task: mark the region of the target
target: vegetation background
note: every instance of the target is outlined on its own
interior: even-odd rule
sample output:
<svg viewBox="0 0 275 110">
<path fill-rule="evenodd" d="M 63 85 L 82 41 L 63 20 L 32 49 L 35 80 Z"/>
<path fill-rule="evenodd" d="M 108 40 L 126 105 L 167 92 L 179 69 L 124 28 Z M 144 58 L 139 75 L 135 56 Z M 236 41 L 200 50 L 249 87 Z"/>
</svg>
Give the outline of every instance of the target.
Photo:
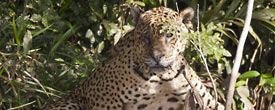
<svg viewBox="0 0 275 110">
<path fill-rule="evenodd" d="M 108 57 L 107 50 L 117 42 L 129 29 L 133 28 L 133 24 L 129 9 L 132 5 L 137 4 L 146 10 L 156 7 L 163 6 L 171 8 L 175 10 L 181 10 L 187 7 L 192 7 L 196 12 L 196 17 L 194 20 L 194 32 L 189 35 L 191 42 L 186 51 L 185 55 L 191 65 L 205 81 L 207 85 L 210 79 L 205 73 L 205 66 L 202 61 L 202 55 L 206 58 L 213 77 L 216 81 L 219 100 L 225 101 L 226 90 L 228 86 L 230 75 L 237 44 L 243 25 L 247 7 L 247 0 L 157 0 L 144 0 L 140 1 L 128 0 L 20 0 L 2 0 L 0 3 L 0 109 L 3 110 L 9 109 L 28 110 L 40 109 L 45 103 L 62 96 L 71 90 L 84 78 L 88 75 L 103 61 Z M 275 0 L 256 0 L 254 4 L 253 16 L 249 33 L 245 48 L 240 70 L 240 76 L 236 85 L 236 91 L 234 96 L 233 109 L 240 110 L 246 107 L 251 107 L 257 110 L 275 109 L 274 97 L 275 91 L 275 43 Z"/>
</svg>

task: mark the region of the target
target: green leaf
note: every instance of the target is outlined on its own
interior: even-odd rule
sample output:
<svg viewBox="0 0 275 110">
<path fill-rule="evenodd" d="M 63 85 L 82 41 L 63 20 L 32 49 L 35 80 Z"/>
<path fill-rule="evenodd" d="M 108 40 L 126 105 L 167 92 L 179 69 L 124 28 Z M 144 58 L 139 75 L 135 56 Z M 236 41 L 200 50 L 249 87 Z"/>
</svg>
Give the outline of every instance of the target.
<svg viewBox="0 0 275 110">
<path fill-rule="evenodd" d="M 261 74 L 261 78 L 268 79 L 268 78 L 272 78 L 274 77 L 270 74 L 263 74 L 265 73 Z"/>
<path fill-rule="evenodd" d="M 98 53 L 101 53 L 103 51 L 104 47 L 104 41 L 103 41 L 99 43 L 97 50 Z"/>
<path fill-rule="evenodd" d="M 230 52 L 228 50 L 222 49 L 222 52 L 223 56 L 230 57 L 232 56 Z"/>
<path fill-rule="evenodd" d="M 275 83 L 275 78 L 270 74 L 261 74 L 261 79 L 259 85 L 262 86 L 265 84 L 267 84 L 271 86 L 272 84 L 274 87 Z"/>
<path fill-rule="evenodd" d="M 67 73 L 68 73 L 68 72 L 70 69 L 71 68 L 67 69 L 62 72 L 58 75 L 58 77 L 62 77 L 63 76 Z"/>
<path fill-rule="evenodd" d="M 234 13 L 234 17 L 239 18 L 237 17 L 242 17 L 246 15 L 245 13 L 247 9 L 248 3 L 249 2 L 244 2 L 241 7 L 237 7 L 241 9 L 238 9 L 238 11 L 235 15 Z"/>
<path fill-rule="evenodd" d="M 235 36 L 231 34 L 226 32 L 225 30 L 224 32 L 225 28 L 224 30 L 219 28 L 215 29 L 220 32 L 229 38 L 233 40 L 235 44 L 238 44 L 238 41 Z"/>
<path fill-rule="evenodd" d="M 241 86 L 237 88 L 236 89 L 237 94 L 238 93 L 241 98 L 240 99 L 248 109 L 248 110 L 252 110 L 253 109 L 253 105 L 248 98 L 249 98 L 250 94 L 249 95 L 250 92 L 248 88 L 248 86 Z"/>
<path fill-rule="evenodd" d="M 102 8 L 103 10 L 103 14 L 106 14 L 107 10 L 107 6 L 104 4 Z"/>
<path fill-rule="evenodd" d="M 270 21 L 266 19 L 257 19 L 263 21 L 269 24 L 274 27 L 275 27 L 275 21 Z"/>
<path fill-rule="evenodd" d="M 239 81 L 235 84 L 235 88 L 236 87 L 242 86 L 246 84 L 246 81 L 245 80 L 241 80 Z"/>
<path fill-rule="evenodd" d="M 247 97 L 251 96 L 250 95 L 249 91 L 248 86 L 241 86 L 236 89 L 236 90 L 238 93 L 242 98 Z"/>
<path fill-rule="evenodd" d="M 91 2 L 90 5 L 92 6 L 90 6 L 93 13 L 101 19 L 103 19 L 103 15 L 104 17 L 102 7 L 100 7 L 101 5 L 97 2 Z"/>
<path fill-rule="evenodd" d="M 256 34 L 251 26 L 249 28 L 249 33 L 256 39 L 260 46 L 260 50 L 262 50 L 262 43 L 260 37 Z M 241 22 L 239 22 L 231 20 L 230 21 L 240 27 L 243 27 L 244 25 L 244 20 L 240 18 L 234 18 L 239 21 Z"/>
<path fill-rule="evenodd" d="M 94 35 L 91 29 L 88 29 L 85 35 L 86 38 L 90 39 L 90 43 L 93 44 L 94 44 L 96 40 L 95 39 Z"/>
<path fill-rule="evenodd" d="M 34 13 L 30 19 L 30 21 L 35 22 L 36 23 L 40 21 L 42 17 L 40 16 L 42 15 L 35 14 Z"/>
<path fill-rule="evenodd" d="M 162 0 L 159 0 L 159 4 L 162 5 Z"/>
<path fill-rule="evenodd" d="M 42 108 L 42 105 L 40 99 L 39 101 L 39 96 L 36 97 L 36 98 L 38 105 L 39 108 Z"/>
<path fill-rule="evenodd" d="M 163 0 L 164 2 L 164 6 L 167 7 L 167 0 Z"/>
<path fill-rule="evenodd" d="M 33 38 L 34 37 L 42 33 L 51 27 L 53 24 L 50 25 L 39 31 L 33 34 Z"/>
<path fill-rule="evenodd" d="M 120 30 L 115 34 L 114 39 L 114 45 L 116 45 L 116 44 L 119 40 L 121 36 L 121 30 Z"/>
<path fill-rule="evenodd" d="M 213 10 L 211 10 L 208 12 L 207 13 L 202 21 L 205 23 L 213 20 L 219 15 L 218 12 L 221 11 L 222 6 L 223 7 L 225 6 L 223 6 L 226 1 L 227 0 L 220 0 L 218 4 L 216 6 L 216 3 L 214 3 L 215 5 Z"/>
<path fill-rule="evenodd" d="M 231 13 L 237 9 L 235 8 L 238 8 L 240 1 L 241 0 L 233 0 L 228 8 L 229 8 L 227 12 L 226 13 L 225 18 L 227 18 L 230 14 L 234 14 L 235 13 Z M 254 13 L 253 12 L 253 14 L 254 14 Z"/>
<path fill-rule="evenodd" d="M 28 29 L 27 32 L 26 32 L 24 37 L 23 40 L 23 44 L 24 54 L 28 54 L 28 52 L 32 44 L 32 41 L 33 37 L 30 31 Z"/>
<path fill-rule="evenodd" d="M 19 52 L 20 47 L 20 43 L 19 34 L 18 36 L 16 25 L 14 15 L 13 18 L 13 23 L 12 21 L 13 25 L 13 26 L 15 38 L 17 45 L 17 52 Z"/>
<path fill-rule="evenodd" d="M 0 71 L 0 76 L 1 76 L 4 70 L 3 66 Z"/>
<path fill-rule="evenodd" d="M 156 7 L 157 4 L 155 0 L 143 0 L 143 2 L 151 7 Z"/>
<path fill-rule="evenodd" d="M 67 38 L 68 38 L 74 34 L 75 32 L 80 26 L 76 25 L 74 25 L 74 26 L 69 29 L 69 30 L 64 33 L 66 34 L 63 34 L 56 44 L 52 47 L 49 53 L 51 56 L 63 41 L 64 42 Z"/>
<path fill-rule="evenodd" d="M 275 78 L 272 78 L 271 82 L 272 86 L 275 86 Z"/>
<path fill-rule="evenodd" d="M 258 77 L 260 74 L 259 72 L 255 71 L 249 71 L 247 72 L 246 72 L 242 74 L 238 77 L 240 80 L 244 80 L 248 78 Z"/>
<path fill-rule="evenodd" d="M 267 79 L 261 78 L 259 84 L 259 86 L 263 86 L 265 83 L 266 85 Z"/>
<path fill-rule="evenodd" d="M 145 6 L 145 3 L 144 3 L 140 1 L 134 1 L 133 3 L 143 7 Z"/>
<path fill-rule="evenodd" d="M 93 36 L 94 38 L 94 35 L 92 31 L 90 30 L 92 29 L 88 29 L 85 35 L 85 37 L 91 39 Z"/>
<path fill-rule="evenodd" d="M 254 19 L 258 19 L 263 20 L 263 19 L 272 21 L 272 17 L 274 17 L 275 13 L 275 9 L 273 8 L 264 8 L 266 9 L 259 10 L 255 12 L 253 12 L 253 14 L 252 18 Z"/>
<path fill-rule="evenodd" d="M 68 9 L 71 4 L 72 0 L 64 0 L 61 7 L 59 11 L 60 14 L 63 14 L 64 11 Z"/>
<path fill-rule="evenodd" d="M 264 22 L 258 24 L 261 25 L 272 32 L 274 35 L 275 33 L 275 21 L 263 20 L 262 21 Z"/>
<path fill-rule="evenodd" d="M 273 78 L 269 78 L 267 79 L 267 83 L 270 87 L 273 82 L 274 81 Z"/>
<path fill-rule="evenodd" d="M 103 24 L 105 28 L 107 31 L 107 35 L 110 36 L 114 35 L 116 33 L 118 28 L 116 24 L 106 20 L 103 20 Z"/>
<path fill-rule="evenodd" d="M 127 4 L 129 5 L 133 3 L 135 1 L 133 0 L 127 0 L 126 3 Z"/>
</svg>

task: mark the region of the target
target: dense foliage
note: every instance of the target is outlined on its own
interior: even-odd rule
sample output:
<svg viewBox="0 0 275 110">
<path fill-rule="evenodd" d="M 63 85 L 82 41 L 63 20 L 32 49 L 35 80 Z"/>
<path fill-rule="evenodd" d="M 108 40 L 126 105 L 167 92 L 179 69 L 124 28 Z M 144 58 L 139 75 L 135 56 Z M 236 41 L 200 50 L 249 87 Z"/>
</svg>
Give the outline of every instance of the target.
<svg viewBox="0 0 275 110">
<path fill-rule="evenodd" d="M 212 72 L 212 76 L 216 79 L 218 92 L 220 99 L 225 101 L 224 97 L 226 93 L 227 88 L 237 44 L 243 26 L 247 4 L 247 0 L 233 0 L 229 1 L 223 0 L 199 1 L 195 0 L 191 1 L 181 0 L 144 0 L 140 1 L 126 0 L 120 0 L 116 1 L 108 0 L 5 0 L 0 2 L 0 109 L 20 109 L 25 110 L 36 109 L 40 109 L 44 103 L 61 96 L 73 89 L 80 81 L 88 75 L 103 61 L 108 57 L 107 51 L 111 46 L 115 45 L 126 32 L 133 27 L 132 19 L 128 9 L 133 5 L 137 4 L 146 10 L 154 7 L 163 6 L 171 8 L 175 10 L 182 10 L 188 6 L 193 8 L 198 16 L 194 20 L 194 32 L 188 35 L 183 35 L 183 37 L 190 37 L 190 44 L 186 50 L 185 56 L 194 69 L 208 82 L 209 77 L 204 75 L 205 67 L 202 58 L 207 58 L 207 65 Z M 240 76 L 236 85 L 236 92 L 233 105 L 233 109 L 242 109 L 245 107 L 253 107 L 256 109 L 267 109 L 271 107 L 271 104 L 275 106 L 273 95 L 275 94 L 275 44 L 275 3 L 271 0 L 257 0 L 254 5 L 253 16 L 249 33 L 245 46 L 244 54 L 240 70 Z"/>
</svg>

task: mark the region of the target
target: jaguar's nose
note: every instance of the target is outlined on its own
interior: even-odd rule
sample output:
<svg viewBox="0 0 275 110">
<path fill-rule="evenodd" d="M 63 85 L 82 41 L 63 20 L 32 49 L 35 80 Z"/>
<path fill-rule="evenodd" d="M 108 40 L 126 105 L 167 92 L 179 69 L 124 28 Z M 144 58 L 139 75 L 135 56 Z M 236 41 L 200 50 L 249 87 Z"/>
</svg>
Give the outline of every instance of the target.
<svg viewBox="0 0 275 110">
<path fill-rule="evenodd" d="M 157 54 L 159 55 L 154 55 L 155 60 L 158 64 L 159 63 L 161 59 L 164 55 L 165 54 Z"/>
</svg>

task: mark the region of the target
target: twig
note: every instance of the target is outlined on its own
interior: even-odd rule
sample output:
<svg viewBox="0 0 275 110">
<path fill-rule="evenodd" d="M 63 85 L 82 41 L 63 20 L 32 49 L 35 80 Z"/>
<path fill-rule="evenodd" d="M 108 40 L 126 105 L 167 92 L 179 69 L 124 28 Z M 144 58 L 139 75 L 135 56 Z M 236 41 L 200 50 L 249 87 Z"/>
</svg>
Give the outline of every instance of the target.
<svg viewBox="0 0 275 110">
<path fill-rule="evenodd" d="M 215 99 L 215 104 L 217 104 L 217 96 L 216 85 L 215 84 L 212 76 L 207 65 L 208 65 L 206 60 L 204 56 L 202 50 L 201 52 L 201 48 L 198 48 L 192 40 L 191 43 L 195 46 L 196 50 L 198 50 L 202 59 L 203 59 L 203 62 L 207 71 L 209 78 L 210 76 L 211 83 L 213 87 L 215 96 L 214 95 Z"/>
<path fill-rule="evenodd" d="M 9 88 L 3 93 L 8 94 L 9 90 L 10 92 L 12 88 Z"/>
<path fill-rule="evenodd" d="M 17 94 L 16 89 L 13 84 L 11 84 L 12 90 L 15 96 L 17 97 L 18 96 L 18 92 Z"/>
<path fill-rule="evenodd" d="M 203 62 L 204 64 L 209 77 L 210 77 L 211 83 L 212 83 L 215 95 L 214 98 L 215 96 L 215 104 L 217 104 L 217 93 L 216 86 L 214 82 L 214 80 L 212 76 L 210 70 L 209 72 L 208 64 L 205 58 L 201 49 L 201 47 L 199 47 L 199 52 L 201 56 L 201 57 L 203 60 Z"/>
<path fill-rule="evenodd" d="M 8 56 L 15 56 L 17 54 L 9 53 L 5 53 L 0 51 L 0 53 L 3 57 Z"/>
<path fill-rule="evenodd" d="M 178 3 L 176 1 L 176 8 L 177 12 L 179 12 Z"/>
<path fill-rule="evenodd" d="M 10 80 L 6 77 L 1 75 L 0 78 L 4 79 L 4 80 L 8 81 Z"/>
<path fill-rule="evenodd" d="M 7 68 L 6 68 L 4 64 L 2 65 L 2 69 L 3 67 L 6 72 L 8 76 L 8 81 L 11 81 L 12 79 L 10 73 Z M 13 92 L 16 97 L 18 95 L 16 91 L 16 89 L 13 84 L 10 84 Z"/>
<path fill-rule="evenodd" d="M 258 44 L 258 45 L 254 52 L 252 57 L 251 58 L 250 62 L 249 71 L 252 69 L 252 66 L 254 62 L 256 55 L 258 51 L 258 49 L 260 46 L 260 44 Z"/>
<path fill-rule="evenodd" d="M 234 93 L 235 85 L 237 78 L 237 74 L 239 70 L 240 64 L 242 58 L 243 50 L 246 38 L 247 38 L 247 36 L 250 24 L 252 15 L 253 7 L 254 0 L 249 0 L 248 3 L 247 11 L 244 25 L 243 29 L 239 42 L 237 49 L 235 60 L 232 71 L 231 76 L 229 88 L 227 96 L 226 106 L 226 110 L 231 110 L 232 101 Z"/>
<path fill-rule="evenodd" d="M 217 105 L 217 93 L 216 86 L 214 82 L 213 78 L 209 70 L 207 62 L 203 54 L 200 44 L 201 44 L 200 41 L 200 35 L 198 35 L 199 47 L 196 47 L 196 44 L 195 46 L 199 52 L 204 64 L 209 77 L 210 77 L 211 83 L 212 83 L 215 95 L 214 98 L 215 96 L 215 105 Z M 199 5 L 198 3 L 197 14 L 197 19 L 198 23 L 197 26 L 198 24 L 197 28 L 197 32 L 199 32 Z M 192 43 L 194 44 L 193 41 Z"/>
<path fill-rule="evenodd" d="M 3 67 L 8 76 L 8 80 L 12 80 L 10 73 L 6 67 L 4 63 L 2 65 L 2 69 Z M 5 57 L 4 56 L 4 58 L 5 58 Z"/>
<path fill-rule="evenodd" d="M 17 107 L 14 107 L 7 110 L 12 110 L 22 108 L 25 106 L 35 103 L 37 101 L 33 101 L 28 103 L 27 103 Z"/>
<path fill-rule="evenodd" d="M 268 110 L 271 110 L 271 105 L 273 102 L 272 103 L 273 96 L 273 92 L 269 92 L 269 96 L 268 99 L 269 97 L 269 102 L 268 107 L 267 105 Z"/>
</svg>

